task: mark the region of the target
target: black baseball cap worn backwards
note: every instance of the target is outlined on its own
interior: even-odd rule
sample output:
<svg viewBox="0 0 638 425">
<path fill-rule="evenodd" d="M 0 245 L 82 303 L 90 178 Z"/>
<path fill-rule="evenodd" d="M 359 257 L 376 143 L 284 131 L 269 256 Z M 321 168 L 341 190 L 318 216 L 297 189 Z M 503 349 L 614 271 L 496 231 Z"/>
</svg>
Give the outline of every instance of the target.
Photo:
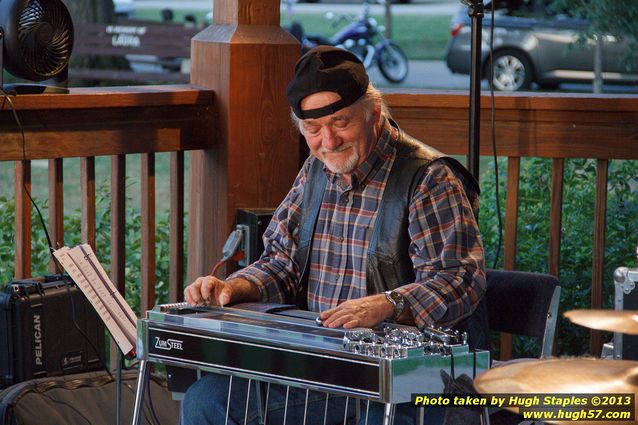
<svg viewBox="0 0 638 425">
<path fill-rule="evenodd" d="M 330 46 L 318 46 L 308 51 L 295 65 L 295 74 L 287 89 L 287 97 L 295 115 L 301 119 L 310 119 L 319 118 L 334 113 L 343 108 L 351 105 L 364 95 L 369 85 L 369 78 L 362 62 L 353 54 L 346 50 Z M 320 108 L 305 110 L 301 110 L 301 102 L 306 96 L 323 91 L 331 91 L 340 95 L 341 99 L 333 103 Z"/>
</svg>

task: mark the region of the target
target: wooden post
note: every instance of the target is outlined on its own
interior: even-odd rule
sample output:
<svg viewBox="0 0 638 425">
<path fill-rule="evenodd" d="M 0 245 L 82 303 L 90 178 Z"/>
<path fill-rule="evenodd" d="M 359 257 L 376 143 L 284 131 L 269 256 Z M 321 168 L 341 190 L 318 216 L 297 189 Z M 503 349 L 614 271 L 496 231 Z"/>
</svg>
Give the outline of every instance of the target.
<svg viewBox="0 0 638 425">
<path fill-rule="evenodd" d="M 214 89 L 218 120 L 211 129 L 211 149 L 191 153 L 188 255 L 188 281 L 208 273 L 212 265 L 220 256 L 222 246 L 231 229 L 236 209 L 242 207 L 274 207 L 283 199 L 293 180 L 298 168 L 298 133 L 292 128 L 285 91 L 300 53 L 299 43 L 280 27 L 280 4 L 278 0 L 227 0 L 214 2 L 214 23 L 191 40 L 191 83 Z"/>
</svg>

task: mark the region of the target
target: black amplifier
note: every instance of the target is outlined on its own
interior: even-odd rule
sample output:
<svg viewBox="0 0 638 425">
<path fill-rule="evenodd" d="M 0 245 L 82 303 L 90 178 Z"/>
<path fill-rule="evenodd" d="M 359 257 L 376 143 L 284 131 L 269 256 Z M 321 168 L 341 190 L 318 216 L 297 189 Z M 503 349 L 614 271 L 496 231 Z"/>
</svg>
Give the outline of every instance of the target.
<svg viewBox="0 0 638 425">
<path fill-rule="evenodd" d="M 0 295 L 0 389 L 29 379 L 78 373 L 102 369 L 105 356 L 105 330 L 102 322 L 95 310 L 69 276 L 61 275 L 43 277 L 11 282 Z"/>
<path fill-rule="evenodd" d="M 236 221 L 237 227 L 243 230 L 244 234 L 244 258 L 238 262 L 238 267 L 244 267 L 259 259 L 264 249 L 262 237 L 272 218 L 274 210 L 265 208 L 252 208 L 250 209 L 239 209 L 236 213 Z"/>
</svg>

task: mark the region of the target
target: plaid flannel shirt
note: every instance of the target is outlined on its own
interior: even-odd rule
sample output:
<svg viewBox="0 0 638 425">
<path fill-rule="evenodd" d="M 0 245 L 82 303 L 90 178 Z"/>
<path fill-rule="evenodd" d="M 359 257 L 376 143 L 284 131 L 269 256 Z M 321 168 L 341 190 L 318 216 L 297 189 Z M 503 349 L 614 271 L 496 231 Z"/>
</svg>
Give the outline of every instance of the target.
<svg viewBox="0 0 638 425">
<path fill-rule="evenodd" d="M 444 162 L 436 161 L 429 166 L 409 206 L 409 232 L 411 239 L 409 251 L 416 277 L 415 282 L 407 282 L 397 290 L 402 293 L 418 327 L 453 324 L 471 314 L 485 292 L 484 254 L 471 204 L 478 199 L 468 200 L 461 182 Z M 320 312 L 334 307 L 344 301 L 369 295 L 366 288 L 366 252 L 388 176 L 394 162 L 396 139 L 387 124 L 370 155 L 353 173 L 350 186 L 338 175 L 324 168 L 328 181 L 321 206 L 310 253 L 308 288 L 308 308 L 312 311 Z M 229 276 L 245 278 L 258 286 L 262 301 L 280 303 L 291 302 L 294 298 L 302 271 L 294 259 L 302 210 L 303 193 L 306 180 L 311 157 L 304 164 L 288 194 L 276 210 L 264 236 L 265 251 L 257 262 Z"/>
</svg>

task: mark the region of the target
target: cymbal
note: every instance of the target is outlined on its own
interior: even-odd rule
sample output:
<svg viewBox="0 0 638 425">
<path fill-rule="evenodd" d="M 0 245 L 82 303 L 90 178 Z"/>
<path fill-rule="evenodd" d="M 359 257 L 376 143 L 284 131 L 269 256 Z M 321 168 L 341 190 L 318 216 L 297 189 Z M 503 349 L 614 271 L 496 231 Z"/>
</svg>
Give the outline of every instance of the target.
<svg viewBox="0 0 638 425">
<path fill-rule="evenodd" d="M 586 310 L 572 310 L 564 313 L 565 317 L 574 323 L 580 325 L 593 329 L 624 333 L 634 335 L 638 335 L 638 311 L 593 310 Z"/>
<path fill-rule="evenodd" d="M 608 360 L 581 358 L 565 359 L 533 360 L 508 363 L 491 369 L 477 377 L 474 382 L 475 387 L 480 394 L 501 394 L 505 393 L 516 394 L 594 394 L 599 395 L 627 393 L 634 394 L 638 393 L 638 361 L 618 360 Z M 638 424 L 638 419 L 631 421 L 620 421 L 613 424 Z M 563 424 L 575 423 L 572 421 L 554 421 L 550 423 Z M 510 411 L 519 412 L 517 407 L 507 407 Z M 638 418 L 638 414 L 633 417 Z"/>
</svg>

